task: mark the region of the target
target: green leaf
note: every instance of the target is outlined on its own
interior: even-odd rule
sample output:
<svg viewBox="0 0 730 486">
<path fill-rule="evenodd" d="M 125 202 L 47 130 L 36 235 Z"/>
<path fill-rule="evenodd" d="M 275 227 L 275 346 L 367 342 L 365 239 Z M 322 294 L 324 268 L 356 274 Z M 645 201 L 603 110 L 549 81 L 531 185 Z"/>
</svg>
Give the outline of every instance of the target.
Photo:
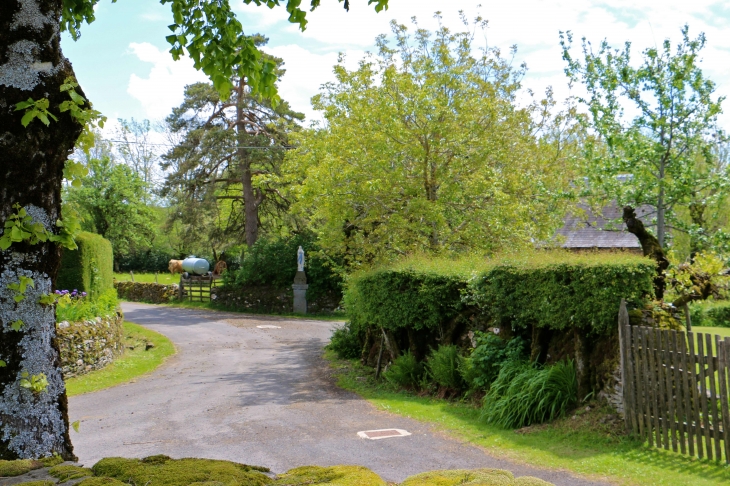
<svg viewBox="0 0 730 486">
<path fill-rule="evenodd" d="M 73 429 L 76 433 L 79 433 L 80 421 L 78 420 L 73 422 L 72 421 L 71 425 Z"/>
<path fill-rule="evenodd" d="M 7 363 L 5 361 L 1 360 L 0 361 L 0 368 L 8 366 L 7 365 Z"/>
<path fill-rule="evenodd" d="M 20 331 L 24 325 L 24 322 L 21 320 L 17 320 L 10 324 L 11 329 L 15 331 Z"/>
</svg>

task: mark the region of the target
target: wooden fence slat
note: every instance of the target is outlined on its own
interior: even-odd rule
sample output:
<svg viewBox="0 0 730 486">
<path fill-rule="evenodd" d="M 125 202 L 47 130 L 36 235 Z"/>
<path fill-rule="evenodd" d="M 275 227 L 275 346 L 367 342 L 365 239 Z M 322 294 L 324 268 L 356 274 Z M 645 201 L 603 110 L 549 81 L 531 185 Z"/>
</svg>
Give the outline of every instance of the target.
<svg viewBox="0 0 730 486">
<path fill-rule="evenodd" d="M 694 332 L 687 332 L 688 344 L 688 351 L 689 361 L 687 371 L 689 379 L 689 384 L 692 396 L 693 411 L 692 416 L 694 423 L 693 431 L 694 433 L 697 455 L 701 460 L 704 456 L 703 451 L 700 411 L 700 406 L 697 373 L 697 354 L 695 348 Z"/>
<path fill-rule="evenodd" d="M 702 425 L 704 428 L 705 448 L 705 452 L 708 460 L 712 460 L 713 456 L 710 432 L 710 427 L 708 410 L 707 389 L 706 362 L 706 357 L 704 347 L 704 335 L 701 333 L 697 333 L 697 358 L 699 366 L 699 386 L 700 384 L 699 396 L 702 415 Z"/>
<path fill-rule="evenodd" d="M 673 452 L 678 452 L 677 437 L 677 422 L 675 410 L 675 402 L 677 395 L 674 384 L 674 358 L 677 354 L 672 352 L 672 331 L 666 330 L 662 332 L 665 338 L 663 339 L 664 345 L 663 351 L 664 359 L 664 369 L 666 380 L 666 388 L 668 407 L 669 430 Z"/>
<path fill-rule="evenodd" d="M 726 364 L 726 357 L 727 349 L 724 341 L 719 335 L 715 335 L 715 341 L 717 350 L 718 364 L 717 371 L 719 394 L 721 421 L 722 426 L 720 433 L 723 444 L 723 450 L 726 464 L 730 457 L 728 439 L 728 425 L 730 421 L 730 413 L 728 409 L 728 402 Z"/>
<path fill-rule="evenodd" d="M 624 327 L 624 334 L 623 334 L 625 350 L 624 354 L 626 375 L 623 379 L 623 383 L 624 391 L 627 401 L 624 406 L 624 413 L 628 420 L 629 431 L 636 435 L 639 431 L 637 417 L 635 412 L 637 407 L 636 400 L 636 386 L 634 374 L 633 356 L 632 349 L 632 338 L 633 330 L 631 325 L 627 324 Z"/>
<path fill-rule="evenodd" d="M 643 380 L 643 372 L 642 361 L 640 352 L 641 342 L 641 336 L 642 332 L 640 327 L 635 327 L 632 332 L 632 344 L 631 349 L 633 357 L 635 384 L 635 411 L 636 419 L 639 429 L 639 436 L 645 438 L 645 417 L 644 412 L 645 410 L 643 396 L 644 391 L 642 386 Z"/>
<path fill-rule="evenodd" d="M 661 428 L 660 419 L 661 413 L 659 409 L 659 391 L 658 387 L 656 355 L 655 351 L 656 347 L 655 330 L 652 328 L 647 328 L 648 342 L 649 381 L 652 411 L 654 431 L 654 438 L 657 447 L 662 447 L 661 434 Z"/>
<path fill-rule="evenodd" d="M 683 455 L 687 453 L 685 441 L 685 415 L 684 401 L 685 389 L 683 386 L 684 381 L 682 378 L 681 371 L 683 368 L 680 356 L 681 349 L 678 344 L 678 333 L 672 329 L 670 343 L 671 343 L 672 363 L 674 379 L 674 386 L 676 409 L 678 442 L 679 442 L 680 451 Z"/>
<path fill-rule="evenodd" d="M 707 333 L 705 336 L 705 341 L 708 359 L 708 375 L 710 390 L 709 410 L 710 412 L 708 418 L 712 425 L 711 436 L 714 442 L 715 461 L 721 460 L 721 447 L 720 426 L 721 420 L 718 413 L 718 396 L 716 382 L 716 377 L 717 361 L 714 357 L 712 343 L 713 339 L 711 334 Z"/>
<path fill-rule="evenodd" d="M 667 401 L 668 393 L 665 383 L 666 360 L 664 358 L 664 331 L 658 329 L 654 329 L 655 341 L 655 348 L 654 352 L 656 364 L 658 386 L 658 416 L 660 420 L 662 440 L 663 447 L 669 451 L 669 422 L 667 413 L 668 405 Z"/>
<path fill-rule="evenodd" d="M 653 401 L 653 389 L 650 374 L 651 369 L 649 359 L 649 328 L 642 328 L 642 365 L 643 371 L 642 375 L 644 382 L 645 423 L 646 423 L 646 436 L 649 446 L 654 445 L 654 437 L 652 417 Z"/>
</svg>

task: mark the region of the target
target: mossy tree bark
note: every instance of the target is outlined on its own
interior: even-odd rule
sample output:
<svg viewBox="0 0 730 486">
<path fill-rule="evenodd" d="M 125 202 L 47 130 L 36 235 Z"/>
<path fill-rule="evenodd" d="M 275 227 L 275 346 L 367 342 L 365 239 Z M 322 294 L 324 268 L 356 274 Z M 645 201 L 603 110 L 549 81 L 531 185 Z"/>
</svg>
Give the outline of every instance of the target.
<svg viewBox="0 0 730 486">
<path fill-rule="evenodd" d="M 65 79 L 73 75 L 72 67 L 61 51 L 59 30 L 62 0 L 3 0 L 0 4 L 0 168 L 0 223 L 4 223 L 16 210 L 12 207 L 17 203 L 49 231 L 57 233 L 55 223 L 60 217 L 63 167 L 82 129 L 67 113 L 60 113 L 58 104 L 70 98 L 59 90 Z M 46 456 L 56 452 L 68 460 L 74 457 L 68 430 L 67 400 L 59 363 L 59 354 L 55 331 L 55 308 L 38 303 L 40 296 L 51 292 L 60 261 L 60 248 L 50 241 L 33 245 L 21 241 L 0 252 L 0 359 L 8 364 L 0 369 L 0 459 L 27 458 Z M 46 127 L 37 118 L 26 127 L 21 124 L 22 111 L 15 111 L 16 103 L 30 99 L 49 99 L 49 111 L 59 119 Z M 33 392 L 19 385 L 23 371 L 31 376 L 45 374 L 48 385 L 42 392 Z M 18 283 L 20 275 L 33 278 L 34 288 L 28 287 L 23 301 L 16 303 L 8 285 Z M 19 320 L 24 324 L 19 331 L 12 330 L 10 324 Z"/>
<path fill-rule="evenodd" d="M 656 298 L 660 300 L 663 298 L 666 285 L 664 272 L 669 266 L 669 262 L 658 239 L 647 230 L 641 220 L 637 218 L 634 208 L 627 206 L 623 208 L 623 220 L 628 231 L 637 236 L 642 247 L 643 255 L 654 259 L 657 263 L 657 275 L 654 279 L 654 286 Z"/>
</svg>

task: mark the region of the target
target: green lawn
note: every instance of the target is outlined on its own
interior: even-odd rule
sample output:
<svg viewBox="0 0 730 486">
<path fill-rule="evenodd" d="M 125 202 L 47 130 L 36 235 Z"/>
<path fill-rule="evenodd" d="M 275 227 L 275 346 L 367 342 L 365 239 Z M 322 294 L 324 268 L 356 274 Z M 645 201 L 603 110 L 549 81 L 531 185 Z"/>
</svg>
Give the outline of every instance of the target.
<svg viewBox="0 0 730 486">
<path fill-rule="evenodd" d="M 490 454 L 546 468 L 563 469 L 594 479 L 607 479 L 616 484 L 633 485 L 700 486 L 730 483 L 730 468 L 720 465 L 649 447 L 622 434 L 624 422 L 616 421 L 611 424 L 600 423 L 607 411 L 594 409 L 587 411 L 582 406 L 575 415 L 546 425 L 535 426 L 518 431 L 501 429 L 482 423 L 479 419 L 480 410 L 472 403 L 448 401 L 396 391 L 386 384 L 375 382 L 372 369 L 361 366 L 358 362 L 339 360 L 329 351 L 325 355 L 338 374 L 338 385 L 361 395 L 382 410 L 433 424 L 448 434 L 485 448 Z"/>
<path fill-rule="evenodd" d="M 180 274 L 171 274 L 168 272 L 159 272 L 157 276 L 157 282 L 161 284 L 166 284 L 179 283 L 180 279 Z M 155 273 L 134 273 L 134 282 L 155 283 Z M 113 276 L 117 281 L 131 281 L 131 277 L 130 273 L 114 273 Z"/>
<path fill-rule="evenodd" d="M 129 382 L 140 376 L 152 372 L 170 356 L 175 354 L 175 348 L 172 342 L 163 335 L 133 323 L 124 322 L 125 344 L 125 354 L 104 368 L 84 375 L 66 380 L 66 384 L 68 396 L 72 396 L 96 391 Z M 155 346 L 146 351 L 146 343 L 150 343 Z M 128 348 L 134 346 L 133 350 Z"/>
</svg>

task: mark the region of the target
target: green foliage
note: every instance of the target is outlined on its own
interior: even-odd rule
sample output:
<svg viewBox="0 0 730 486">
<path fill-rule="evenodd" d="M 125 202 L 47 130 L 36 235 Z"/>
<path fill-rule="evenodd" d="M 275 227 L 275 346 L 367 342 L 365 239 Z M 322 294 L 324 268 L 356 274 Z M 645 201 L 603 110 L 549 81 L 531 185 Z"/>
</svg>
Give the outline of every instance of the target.
<svg viewBox="0 0 730 486">
<path fill-rule="evenodd" d="M 464 382 L 461 374 L 459 370 L 463 359 L 459 353 L 459 348 L 454 345 L 439 345 L 437 349 L 433 350 L 427 361 L 426 365 L 429 376 L 437 385 L 454 390 L 460 390 L 464 388 Z"/>
<path fill-rule="evenodd" d="M 2 236 L 0 236 L 0 250 L 6 250 L 14 243 L 24 242 L 25 241 L 32 245 L 47 241 L 49 236 L 47 231 L 40 222 L 33 222 L 33 218 L 29 215 L 25 209 L 16 203 L 12 206 L 17 212 L 9 216 L 4 225 L 4 230 Z"/>
<path fill-rule="evenodd" d="M 363 329 L 369 326 L 395 330 L 402 328 L 436 330 L 469 307 L 476 308 L 498 327 L 528 328 L 533 325 L 555 329 L 563 329 L 574 326 L 593 332 L 604 333 L 614 328 L 617 310 L 622 297 L 639 306 L 653 294 L 652 280 L 655 273 L 654 261 L 639 256 L 624 254 L 575 254 L 556 251 L 490 259 L 467 258 L 460 260 L 413 258 L 396 265 L 354 275 L 348 279 L 344 304 L 353 323 Z"/>
<path fill-rule="evenodd" d="M 25 293 L 28 287 L 35 288 L 35 284 L 32 278 L 20 275 L 19 282 L 14 284 L 7 284 L 7 289 L 15 291 L 14 300 L 17 304 L 25 299 Z"/>
<path fill-rule="evenodd" d="M 297 262 L 296 258 L 298 247 L 302 246 L 306 254 L 305 263 L 305 271 L 309 287 L 307 291 L 307 299 L 315 300 L 321 295 L 328 292 L 341 292 L 342 284 L 342 279 L 333 267 L 333 262 L 325 258 L 319 250 L 318 243 L 313 234 L 305 233 L 283 238 L 262 238 L 245 254 L 240 267 L 237 271 L 227 273 L 226 284 L 237 286 L 269 286 L 279 289 L 290 289 L 297 271 Z"/>
<path fill-rule="evenodd" d="M 43 373 L 32 375 L 27 371 L 21 371 L 21 378 L 19 381 L 20 386 L 29 390 L 37 394 L 44 392 L 48 385 L 47 376 Z"/>
<path fill-rule="evenodd" d="M 344 325 L 334 328 L 332 334 L 330 341 L 326 348 L 333 351 L 342 359 L 355 359 L 360 357 L 362 352 L 362 344 L 360 340 L 359 333 L 353 328 L 351 323 L 348 320 Z"/>
<path fill-rule="evenodd" d="M 56 288 L 64 290 L 71 290 L 86 291 L 93 300 L 109 289 L 113 289 L 112 277 L 113 263 L 112 247 L 110 242 L 99 235 L 82 231 L 77 238 L 78 250 L 65 250 L 62 256 L 60 269 L 56 281 Z"/>
<path fill-rule="evenodd" d="M 386 380 L 400 387 L 408 389 L 416 389 L 421 383 L 425 371 L 424 367 L 408 349 L 407 351 L 397 358 L 389 365 L 387 370 L 383 375 Z"/>
<path fill-rule="evenodd" d="M 27 101 L 17 103 L 16 106 L 15 111 L 21 111 L 26 110 L 21 120 L 21 124 L 26 127 L 36 118 L 40 120 L 45 126 L 49 126 L 50 122 L 49 118 L 54 121 L 58 121 L 58 118 L 48 111 L 49 105 L 49 100 L 46 98 L 42 98 L 38 100 L 34 100 L 29 97 Z"/>
<path fill-rule="evenodd" d="M 497 377 L 501 368 L 506 361 L 520 361 L 527 358 L 528 344 L 525 340 L 518 336 L 505 340 L 490 332 L 486 333 L 475 331 L 476 347 L 471 351 L 470 360 L 471 368 L 467 384 L 473 389 L 481 389 L 486 390 Z"/>
<path fill-rule="evenodd" d="M 534 240 L 547 240 L 562 218 L 563 200 L 559 197 L 570 175 L 574 139 L 565 138 L 572 131 L 564 119 L 550 115 L 551 99 L 535 102 L 520 110 L 516 102 L 523 73 L 495 49 L 480 49 L 474 41 L 484 24 L 479 18 L 463 32 L 452 32 L 444 27 L 432 33 L 419 28 L 412 35 L 405 26 L 391 23 L 397 46 L 390 46 L 385 35 L 377 37 L 378 53 L 361 60 L 358 69 L 349 72 L 342 57 L 334 69 L 337 82 L 325 84 L 320 94 L 313 98 L 313 106 L 327 122 L 292 136 L 299 148 L 287 154 L 284 170 L 297 185 L 292 192 L 297 199 L 294 208 L 308 218 L 320 237 L 322 247 L 331 254 L 342 255 L 353 266 L 385 263 L 415 251 L 442 254 L 464 253 L 471 250 L 490 251 L 512 246 L 530 246 Z"/>
<path fill-rule="evenodd" d="M 76 91 L 79 86 L 74 77 L 68 77 L 61 86 L 60 91 L 65 92 L 69 95 L 70 99 L 61 103 L 58 108 L 61 113 L 68 112 L 73 120 L 82 126 L 83 130 L 76 142 L 77 147 L 87 154 L 94 145 L 96 136 L 95 130 L 104 127 L 107 118 L 98 111 L 94 110 L 90 102 Z"/>
<path fill-rule="evenodd" d="M 572 82 L 583 84 L 588 93 L 587 97 L 578 99 L 588 108 L 589 114 L 584 120 L 587 128 L 596 134 L 595 138 L 587 140 L 584 149 L 589 192 L 603 204 L 614 199 L 620 206 L 629 205 L 636 207 L 646 204 L 656 207 L 657 235 L 660 245 L 665 246 L 666 225 L 702 235 L 709 232 L 706 219 L 711 207 L 723 203 L 730 189 L 727 183 L 728 167 L 720 158 L 712 145 L 724 138 L 717 122 L 723 98 L 715 95 L 716 85 L 702 74 L 700 53 L 706 43 L 704 33 L 692 40 L 689 36 L 689 27 L 684 25 L 681 41 L 674 50 L 668 38 L 659 45 L 644 50 L 638 63 L 631 57 L 631 42 L 626 42 L 624 49 L 613 49 L 604 39 L 596 51 L 584 37 L 582 44 L 583 62 L 571 56 L 572 35 L 561 33 L 563 56 L 567 63 L 565 71 Z M 690 213 L 691 224 L 676 216 L 681 209 Z M 627 113 L 637 113 L 630 119 Z"/>
<path fill-rule="evenodd" d="M 87 162 L 88 175 L 82 179 L 81 186 L 68 188 L 64 195 L 64 201 L 76 207 L 84 219 L 83 226 L 85 230 L 97 233 L 110 241 L 115 255 L 125 254 L 134 248 L 148 247 L 155 231 L 153 226 L 154 214 L 145 202 L 147 195 L 145 183 L 129 166 L 117 162 L 103 155 L 101 159 L 92 158 Z"/>
<path fill-rule="evenodd" d="M 730 328 L 730 301 L 707 301 L 700 303 L 694 303 L 690 305 L 691 318 L 692 326 L 722 327 L 726 327 Z"/>
<path fill-rule="evenodd" d="M 61 322 L 65 321 L 72 322 L 76 322 L 95 319 L 97 317 L 108 317 L 115 314 L 119 304 L 116 290 L 112 289 L 107 289 L 94 299 L 87 297 L 76 299 L 65 295 L 59 299 L 56 308 L 56 321 Z"/>
<path fill-rule="evenodd" d="M 548 421 L 561 417 L 577 403 L 577 381 L 573 361 L 560 362 L 550 366 L 540 367 L 524 361 L 509 361 L 504 364 L 484 399 L 483 418 L 488 422 L 504 428 L 518 428 Z"/>
</svg>

